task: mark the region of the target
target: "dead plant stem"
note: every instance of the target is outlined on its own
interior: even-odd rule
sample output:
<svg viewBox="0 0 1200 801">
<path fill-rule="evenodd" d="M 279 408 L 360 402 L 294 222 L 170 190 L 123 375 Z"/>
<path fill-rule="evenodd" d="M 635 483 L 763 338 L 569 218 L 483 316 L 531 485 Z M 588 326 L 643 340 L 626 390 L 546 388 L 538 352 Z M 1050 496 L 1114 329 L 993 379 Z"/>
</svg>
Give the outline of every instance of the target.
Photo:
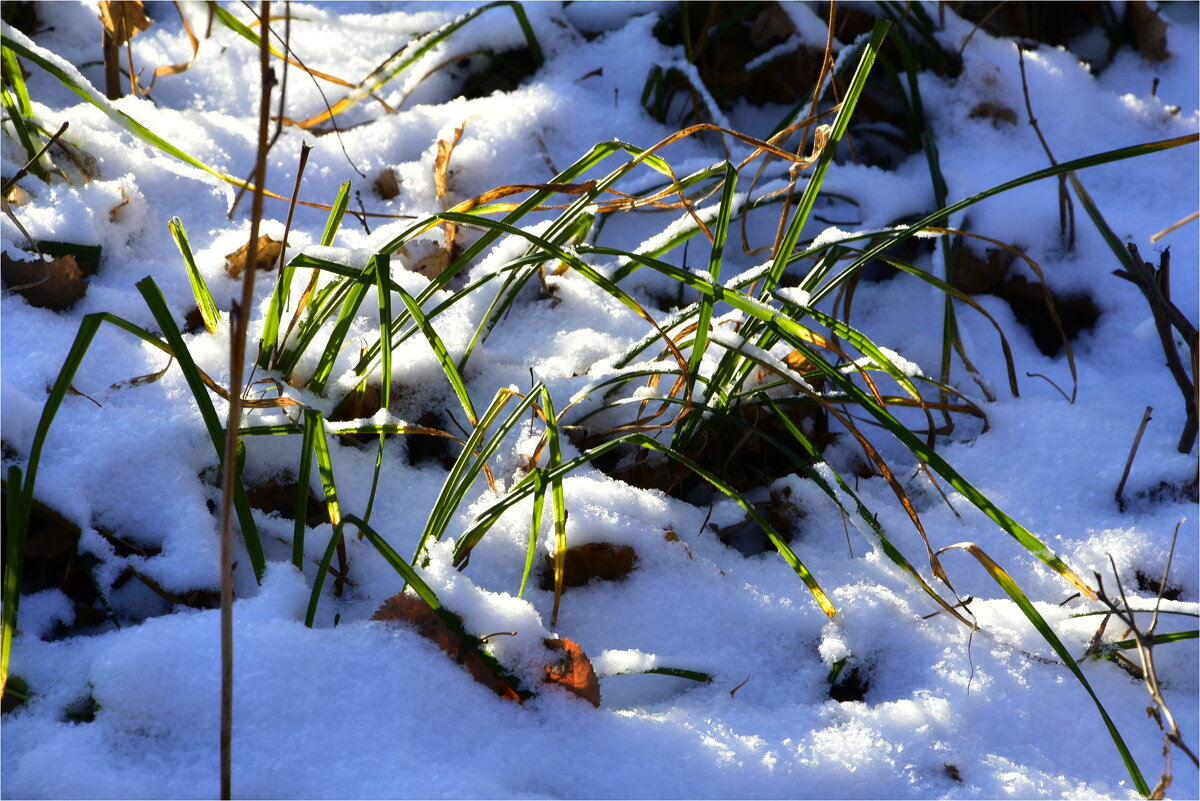
<svg viewBox="0 0 1200 801">
<path fill-rule="evenodd" d="M 262 0 L 260 6 L 264 32 L 260 39 L 260 71 L 261 79 L 260 112 L 250 236 L 240 304 L 233 309 L 231 317 L 229 407 L 222 475 L 221 542 L 221 662 L 220 789 L 221 799 L 231 799 L 233 667 L 233 547 L 232 523 L 237 465 L 237 444 L 242 407 L 242 386 L 249 315 L 252 308 L 257 245 L 262 214 L 266 167 L 267 139 L 270 120 L 270 98 L 275 79 L 270 66 L 269 37 L 270 1 Z"/>
</svg>

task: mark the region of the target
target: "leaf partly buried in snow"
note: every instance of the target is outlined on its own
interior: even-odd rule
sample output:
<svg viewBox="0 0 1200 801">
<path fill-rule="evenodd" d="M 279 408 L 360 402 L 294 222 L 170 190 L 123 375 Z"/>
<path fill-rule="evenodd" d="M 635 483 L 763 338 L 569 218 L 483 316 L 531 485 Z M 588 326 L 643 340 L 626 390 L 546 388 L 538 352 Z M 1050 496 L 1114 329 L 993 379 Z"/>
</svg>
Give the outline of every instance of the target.
<svg viewBox="0 0 1200 801">
<path fill-rule="evenodd" d="M 570 639 L 544 639 L 543 643 L 554 658 L 544 666 L 543 682 L 561 687 L 587 701 L 597 708 L 600 704 L 600 689 L 597 677 L 590 661 L 579 645 Z"/>
<path fill-rule="evenodd" d="M 268 235 L 263 234 L 259 239 L 255 259 L 255 267 L 261 271 L 270 271 L 277 265 L 284 243 L 275 241 Z M 234 253 L 227 255 L 225 269 L 230 276 L 236 279 L 240 277 L 246 267 L 250 242 L 240 248 Z"/>
<path fill-rule="evenodd" d="M 521 697 L 484 659 L 476 648 L 472 647 L 463 636 L 446 622 L 442 615 L 453 615 L 444 609 L 440 615 L 419 597 L 401 593 L 387 600 L 373 616 L 371 620 L 388 621 L 400 620 L 409 622 L 418 634 L 432 641 L 456 662 L 463 666 L 477 682 L 491 689 L 504 698 L 521 702 Z"/>
<path fill-rule="evenodd" d="M 83 280 L 83 273 L 73 256 L 63 255 L 48 261 L 36 260 L 29 261 L 12 258 L 4 252 L 0 266 L 0 273 L 8 291 L 14 291 L 22 295 L 33 306 L 61 311 L 69 308 L 86 293 L 86 286 Z"/>
<path fill-rule="evenodd" d="M 631 546 L 600 542 L 595 542 L 567 548 L 565 552 L 563 587 L 578 587 L 586 585 L 593 579 L 612 581 L 622 579 L 633 570 L 636 562 L 636 552 Z M 545 558 L 546 568 L 542 575 L 541 587 L 546 590 L 553 589 L 553 556 L 546 553 Z"/>
</svg>

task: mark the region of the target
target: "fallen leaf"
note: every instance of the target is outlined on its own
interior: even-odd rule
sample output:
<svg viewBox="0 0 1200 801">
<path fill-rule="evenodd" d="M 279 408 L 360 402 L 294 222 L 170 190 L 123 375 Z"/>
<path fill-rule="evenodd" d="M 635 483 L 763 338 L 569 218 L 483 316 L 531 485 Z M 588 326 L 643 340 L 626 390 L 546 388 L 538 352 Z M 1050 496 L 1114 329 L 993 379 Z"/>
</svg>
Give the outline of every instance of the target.
<svg viewBox="0 0 1200 801">
<path fill-rule="evenodd" d="M 561 687 L 587 701 L 595 707 L 600 707 L 600 687 L 592 665 L 580 646 L 572 640 L 565 638 L 544 639 L 543 643 L 555 658 L 544 666 L 543 682 Z"/>
<path fill-rule="evenodd" d="M 261 271 L 270 271 L 275 267 L 279 260 L 284 243 L 273 240 L 268 234 L 259 237 L 255 260 L 255 267 Z M 250 243 L 249 242 L 235 252 L 226 256 L 226 271 L 231 277 L 238 279 L 246 268 Z"/>
<path fill-rule="evenodd" d="M 59 311 L 68 309 L 85 294 L 86 290 L 82 272 L 74 257 L 67 255 L 54 258 L 48 261 L 36 260 L 30 261 L 15 259 L 4 253 L 0 262 L 0 274 L 9 291 L 14 291 L 23 296 L 33 306 Z"/>
<path fill-rule="evenodd" d="M 111 39 L 118 45 L 124 45 L 137 33 L 150 27 L 151 21 L 146 15 L 143 0 L 98 0 L 101 23 Z"/>
<path fill-rule="evenodd" d="M 521 703 L 522 699 L 510 685 L 496 674 L 475 649 L 466 642 L 461 634 L 453 630 L 442 617 L 419 597 L 402 593 L 387 600 L 373 616 L 371 620 L 386 621 L 407 621 L 423 637 L 432 641 L 456 662 L 464 667 L 477 682 L 491 689 L 501 697 Z M 452 615 L 444 610 L 443 614 Z"/>
<path fill-rule="evenodd" d="M 1153 8 L 1144 0 L 1137 0 L 1126 4 L 1126 20 L 1133 29 L 1137 49 L 1140 55 L 1148 61 L 1157 62 L 1166 61 L 1171 55 L 1168 49 L 1167 38 L 1167 25 Z"/>
<path fill-rule="evenodd" d="M 616 545 L 604 542 L 597 542 L 568 548 L 565 553 L 564 576 L 563 587 L 577 587 L 586 585 L 593 578 L 608 581 L 621 579 L 631 572 L 635 565 L 636 551 L 628 545 Z M 553 555 L 545 554 L 546 569 L 542 574 L 541 587 L 548 590 L 553 588 Z"/>
</svg>

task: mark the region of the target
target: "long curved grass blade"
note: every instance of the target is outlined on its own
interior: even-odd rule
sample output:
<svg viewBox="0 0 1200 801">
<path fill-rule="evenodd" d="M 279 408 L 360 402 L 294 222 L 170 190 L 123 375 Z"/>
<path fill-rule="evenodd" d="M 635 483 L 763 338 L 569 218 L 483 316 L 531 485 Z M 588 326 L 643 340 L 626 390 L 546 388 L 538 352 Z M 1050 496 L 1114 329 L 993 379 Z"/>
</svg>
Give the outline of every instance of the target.
<svg viewBox="0 0 1200 801">
<path fill-rule="evenodd" d="M 969 621 L 930 586 L 904 555 L 892 542 L 876 518 L 835 469 L 824 460 L 819 451 L 769 395 L 763 392 L 760 397 L 769 406 L 788 431 L 814 461 L 822 465 L 829 471 L 840 490 L 854 502 L 858 520 L 862 522 L 878 541 L 886 556 L 913 578 L 924 592 L 945 611 L 968 627 L 974 628 L 974 624 Z M 811 468 L 804 473 L 814 480 L 826 495 L 832 499 L 844 515 L 850 516 L 841 498 L 822 474 Z"/>
<path fill-rule="evenodd" d="M 205 388 L 216 388 L 215 383 L 200 371 L 192 359 L 153 279 L 148 276 L 136 284 L 164 333 L 166 343 L 142 328 L 114 315 L 106 313 L 94 313 L 85 316 L 43 408 L 33 439 L 18 503 L 10 503 L 7 523 L 13 532 L 26 530 L 33 499 L 41 453 L 52 422 L 68 392 L 75 375 L 101 323 L 107 322 L 132 334 L 177 359 L 188 383 L 218 456 L 222 458 L 225 433 Z M 265 559 L 244 488 L 239 478 L 235 483 L 235 504 L 247 549 L 257 579 L 261 580 L 265 567 Z"/>
<path fill-rule="evenodd" d="M 219 324 L 219 311 L 207 285 L 195 262 L 186 232 L 179 217 L 173 217 L 169 222 L 170 232 L 183 258 L 191 286 L 204 324 L 209 333 L 215 333 Z"/>
<path fill-rule="evenodd" d="M 226 434 L 207 391 L 199 370 L 191 356 L 156 284 L 150 276 L 139 281 L 136 285 L 150 309 L 187 382 L 203 418 L 223 468 L 237 471 L 238 467 L 223 464 L 225 438 Z M 240 475 L 234 475 L 235 506 L 241 531 L 256 579 L 261 582 L 265 569 L 265 558 L 258 532 Z"/>
<path fill-rule="evenodd" d="M 29 170 L 42 180 L 48 180 L 48 172 L 37 157 L 40 148 L 35 144 L 37 137 L 35 126 L 31 123 L 33 114 L 27 90 L 20 67 L 12 49 L 3 46 L 0 51 L 4 66 L 4 73 L 12 82 L 15 99 L 10 95 L 7 84 L 0 86 L 0 98 L 21 144 L 26 153 L 26 158 L 31 160 Z"/>
<path fill-rule="evenodd" d="M 715 284 L 720 283 L 722 262 L 736 190 L 738 174 L 733 164 L 725 162 L 724 185 L 716 222 L 714 237 L 710 253 L 708 277 Z M 688 368 L 691 378 L 685 391 L 691 396 L 708 341 L 710 325 L 714 303 L 711 296 L 704 295 L 700 298 L 695 333 L 688 362 Z M 683 420 L 674 432 L 672 444 L 677 447 L 680 442 L 686 440 L 690 431 L 699 426 L 700 416 L 692 416 Z"/>
<path fill-rule="evenodd" d="M 0 26 L 0 41 L 17 54 L 51 74 L 70 90 L 99 109 L 119 126 L 147 144 L 224 181 L 251 191 L 255 187 L 241 178 L 224 173 L 188 154 L 158 135 L 126 113 L 118 109 L 106 98 L 73 66 L 58 56 L 38 46 L 20 32 L 3 22 Z M 273 197 L 280 198 L 273 193 L 263 192 Z"/>
<path fill-rule="evenodd" d="M 402 578 L 406 586 L 411 585 L 417 594 L 461 641 L 463 646 L 476 654 L 503 686 L 511 690 L 518 699 L 524 700 L 534 694 L 521 689 L 520 682 L 492 655 L 483 648 L 484 641 L 468 633 L 459 618 L 443 606 L 432 589 L 421 578 L 418 573 L 401 558 L 379 534 L 364 521 L 354 515 L 347 515 L 343 525 L 354 525 L 359 531 L 361 536 L 367 539 Z"/>
<path fill-rule="evenodd" d="M 645 435 L 635 435 L 630 441 L 643 447 L 662 452 L 708 482 L 714 487 L 732 499 L 748 513 L 767 535 L 781 555 L 797 574 L 813 596 L 821 610 L 832 619 L 836 614 L 836 609 L 815 578 L 770 522 L 740 493 L 727 483 L 683 455 Z"/>
<path fill-rule="evenodd" d="M 405 584 L 412 587 L 419 597 L 435 611 L 441 610 L 443 607 L 433 591 L 412 566 L 407 562 L 367 523 L 354 515 L 345 515 L 344 525 L 354 525 L 397 573 L 401 576 Z"/>
<path fill-rule="evenodd" d="M 418 328 L 429 344 L 435 356 L 459 400 L 472 426 L 476 425 L 478 418 L 461 373 L 450 356 L 443 342 L 414 298 L 402 288 L 397 287 L 398 293 Z M 384 348 L 382 352 L 385 359 L 389 358 L 388 351 L 391 336 L 389 332 L 384 333 Z"/>
<path fill-rule="evenodd" d="M 939 554 L 951 549 L 964 550 L 973 556 L 1013 601 L 1055 652 L 1084 688 L 1095 704 L 1137 790 L 1144 797 L 1149 796 L 1150 791 L 1134 759 L 1113 722 L 1085 676 L 1072 656 L 1050 626 L 1014 580 L 985 552 L 976 543 L 962 542 L 940 549 Z"/>
<path fill-rule="evenodd" d="M 364 269 L 359 280 L 347 282 L 344 299 L 328 340 L 322 351 L 318 364 L 308 386 L 314 393 L 321 394 L 330 378 L 335 361 L 340 352 L 346 336 L 370 285 L 368 281 L 373 280 L 373 272 L 379 269 L 379 259 L 381 254 L 376 254 Z"/>
<path fill-rule="evenodd" d="M 521 581 L 517 596 L 522 599 L 529 578 L 532 572 L 544 508 L 546 483 L 544 479 L 544 470 L 536 467 L 530 472 L 534 480 L 532 519 L 527 548 L 526 558 Z"/>
<path fill-rule="evenodd" d="M 521 5 L 511 0 L 499 0 L 474 9 L 431 32 L 409 42 L 364 79 L 349 93 L 322 112 L 298 123 L 301 128 L 309 128 L 354 107 L 364 99 L 369 97 L 464 25 L 490 9 L 507 5 L 516 16 L 536 65 L 540 66 L 545 58 Z"/>
<path fill-rule="evenodd" d="M 553 560 L 554 588 L 554 598 L 551 619 L 551 629 L 556 628 L 565 574 L 565 564 L 567 545 L 567 535 L 566 531 L 567 511 L 561 475 L 556 475 L 549 480 L 552 499 L 555 539 L 555 550 Z M 548 469 L 552 473 L 562 462 L 558 422 L 551 396 L 548 390 L 543 386 L 540 393 L 543 405 L 542 413 L 545 420 L 549 462 Z"/>
<path fill-rule="evenodd" d="M 206 4 L 214 14 L 215 19 L 252 43 L 257 48 L 261 46 L 261 40 L 258 34 L 251 28 L 218 3 L 211 0 Z M 268 43 L 268 49 L 271 55 L 287 62 L 310 75 L 347 88 L 353 88 L 353 84 L 340 78 L 310 68 L 280 52 L 273 44 Z"/>
<path fill-rule="evenodd" d="M 542 385 L 538 383 L 531 392 L 525 395 L 489 436 L 489 431 L 509 401 L 520 394 L 510 388 L 501 388 L 483 413 L 451 469 L 440 491 L 414 553 L 412 564 L 418 564 L 429 540 L 440 540 L 470 487 L 486 467 L 487 462 L 509 432 L 522 418 L 533 402 Z"/>
<path fill-rule="evenodd" d="M 535 478 L 532 473 L 521 480 L 505 495 L 478 515 L 475 521 L 456 542 L 453 562 L 461 567 L 469 557 L 470 552 L 506 510 L 534 492 L 540 481 L 550 481 L 565 476 L 625 443 L 661 452 L 703 478 L 737 503 L 759 524 L 783 557 L 805 584 L 824 613 L 831 617 L 837 613 L 835 608 L 814 577 L 766 518 L 735 489 L 669 447 L 638 431 L 616 437 L 552 469 L 544 469 L 543 476 Z"/>
<path fill-rule="evenodd" d="M 936 227 L 939 220 L 985 200 L 1016 188 L 1045 179 L 1091 167 L 1139 157 L 1162 151 L 1200 142 L 1200 133 L 1182 136 L 1106 151 L 1032 172 L 997 185 L 938 210 L 907 227 L 896 232 L 890 237 L 866 250 L 836 276 L 814 292 L 810 301 L 814 304 L 833 291 L 856 271 L 888 249 L 932 227 Z"/>
<path fill-rule="evenodd" d="M 837 148 L 847 129 L 858 99 L 861 94 L 883 41 L 892 23 L 879 18 L 875 23 L 870 39 L 863 50 L 859 63 L 843 98 L 841 107 L 832 125 L 828 140 L 813 168 L 806 186 L 762 285 L 761 292 L 771 292 L 778 285 L 818 196 L 825 176 Z"/>
</svg>

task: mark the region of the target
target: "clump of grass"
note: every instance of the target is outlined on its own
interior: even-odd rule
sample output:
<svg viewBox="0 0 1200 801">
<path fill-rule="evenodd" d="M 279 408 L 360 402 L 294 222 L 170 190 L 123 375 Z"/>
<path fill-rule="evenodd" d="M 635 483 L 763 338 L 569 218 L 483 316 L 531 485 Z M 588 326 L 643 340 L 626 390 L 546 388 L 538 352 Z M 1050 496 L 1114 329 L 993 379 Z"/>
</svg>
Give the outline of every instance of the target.
<svg viewBox="0 0 1200 801">
<path fill-rule="evenodd" d="M 1096 592 L 1040 540 L 968 482 L 935 450 L 933 413 L 983 415 L 976 406 L 954 395 L 946 368 L 938 378 L 925 377 L 823 304 L 853 284 L 866 266 L 879 259 L 945 293 L 946 352 L 963 346 L 955 337 L 954 300 L 971 303 L 950 284 L 888 254 L 917 234 L 947 235 L 947 217 L 1018 186 L 1196 141 L 1186 137 L 1109 151 L 1030 173 L 951 204 L 941 191 L 937 208 L 912 224 L 806 245 L 802 238 L 890 26 L 882 20 L 860 42 L 838 104 L 819 114 L 820 91 L 811 94 L 812 113 L 766 141 L 708 123 L 690 127 L 646 149 L 624 142 L 600 142 L 547 183 L 502 187 L 413 222 L 357 269 L 301 253 L 282 266 L 262 327 L 258 367 L 279 382 L 324 397 L 336 408 L 378 382 L 378 409 L 392 406 L 396 348 L 414 336 L 427 343 L 468 423 L 464 435 L 404 423 L 337 422 L 291 398 L 244 402 L 247 409 L 295 407 L 302 413 L 286 424 L 235 423 L 240 437 L 286 436 L 299 438 L 297 503 L 289 561 L 304 569 L 307 495 L 314 459 L 330 520 L 330 535 L 314 575 L 305 623 L 313 626 L 330 571 L 337 593 L 348 574 L 344 531 L 351 524 L 433 609 L 440 607 L 419 576 L 433 542 L 454 535 L 454 563 L 466 569 L 472 551 L 509 509 L 531 498 L 533 511 L 518 596 L 528 586 L 549 493 L 554 543 L 552 628 L 561 605 L 569 505 L 562 480 L 582 467 L 619 456 L 644 461 L 660 489 L 671 490 L 683 480 L 741 505 L 830 618 L 838 612 L 814 573 L 746 493 L 751 488 L 708 443 L 753 440 L 785 469 L 807 477 L 942 609 L 973 630 L 941 558 L 951 548 L 974 556 L 1065 662 L 1092 697 L 1139 792 L 1147 786 L 1099 699 L 1023 590 L 983 551 L 969 542 L 936 548 L 894 471 L 854 416 L 866 416 L 907 450 L 929 475 L 949 484 L 1036 557 L 1091 599 Z M 541 382 L 525 393 L 506 386 L 495 389 L 486 408 L 476 408 L 469 390 L 467 366 L 532 280 L 563 269 L 596 286 L 646 323 L 647 335 L 616 360 L 617 374 L 585 386 L 561 409 Z M 44 408 L 25 467 L 9 468 L 9 551 L 4 584 L 4 675 L 15 625 L 21 555 L 42 445 L 96 331 L 106 321 L 154 345 L 177 360 L 230 480 L 243 540 L 256 576 L 261 578 L 268 559 L 240 480 L 222 449 L 232 432 L 221 426 L 210 392 L 231 400 L 239 388 L 221 389 L 197 367 L 152 278 L 137 284 L 162 333 L 160 337 L 111 314 L 86 315 Z M 410 558 L 404 560 L 368 523 L 389 436 L 439 436 L 461 444 Z M 932 579 L 927 579 L 822 453 L 823 443 L 799 422 L 798 409 L 838 426 L 857 442 L 921 536 Z M 391 256 L 419 237 L 445 225 L 472 229 L 477 236 L 414 296 L 392 279 Z M 116 109 L 62 61 L 5 28 L 3 46 L 48 71 L 148 144 L 232 183 L 250 185 L 199 162 Z M 371 496 L 361 517 L 341 508 L 328 435 L 378 437 Z M 779 234 L 760 268 L 729 278 L 726 251 L 734 222 L 771 203 L 781 204 Z M 600 244 L 606 218 L 670 207 L 687 216 L 673 234 L 635 251 Z M 738 165 L 726 159 L 680 178 L 662 152 L 679 139 L 704 132 L 737 138 L 755 151 Z M 502 493 L 492 473 L 493 456 L 530 414 L 540 421 L 542 437 L 525 471 Z M 659 273 L 695 299 L 661 320 L 621 285 L 640 269 Z M 470 341 L 456 359 L 438 333 L 439 315 L 476 293 L 492 293 Z M 345 110 L 419 59 L 436 41 L 423 37 L 400 51 L 312 125 Z M 335 370 L 353 322 L 368 315 L 378 332 L 352 369 L 354 387 L 338 397 Z M 181 221 L 170 224 L 207 330 L 214 331 L 221 314 L 195 265 Z M 523 243 L 523 253 L 481 276 L 466 273 L 488 248 L 505 238 Z M 755 200 L 737 188 L 754 160 L 762 157 L 765 173 L 788 190 Z M 459 533 L 452 525 L 482 478 L 495 498 Z M 709 242 L 705 270 L 694 272 L 669 261 L 697 236 Z M 330 205 L 321 245 L 332 245 L 348 205 L 349 181 Z M 661 183 L 631 195 L 617 189 L 628 177 L 649 169 Z M 520 226 L 529 214 L 557 212 L 539 235 Z M 714 323 L 726 308 L 741 315 L 733 335 Z M 565 459 L 561 440 L 576 431 L 580 455 Z M 931 138 L 925 137 L 933 183 L 941 179 Z M 900 419 L 914 408 L 929 428 L 922 432 Z M 783 148 L 789 136 L 804 131 L 794 153 Z M 904 67 L 918 109 L 912 61 Z M 372 289 L 379 300 L 376 310 L 362 309 Z M 316 353 L 316 368 L 302 374 L 301 363 Z M 509 6 L 529 32 L 518 3 L 484 5 Z M 440 42 L 457 27 L 435 31 Z"/>
</svg>

